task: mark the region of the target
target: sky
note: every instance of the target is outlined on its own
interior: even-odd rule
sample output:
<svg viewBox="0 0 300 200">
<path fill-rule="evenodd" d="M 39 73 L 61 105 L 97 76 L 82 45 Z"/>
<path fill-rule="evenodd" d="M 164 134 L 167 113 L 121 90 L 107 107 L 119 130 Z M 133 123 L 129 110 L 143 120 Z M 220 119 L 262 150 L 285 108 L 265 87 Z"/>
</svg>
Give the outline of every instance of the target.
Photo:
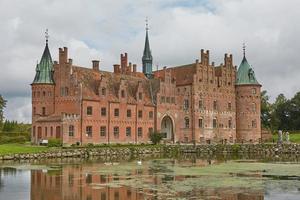
<svg viewBox="0 0 300 200">
<path fill-rule="evenodd" d="M 280 92 L 290 99 L 300 88 L 299 80 L 300 70 L 299 60 L 300 44 L 300 25 L 300 1 L 295 0 L 162 0 L 38 0 L 0 0 L 0 93 L 8 102 L 5 112 L 5 117 L 10 120 L 17 120 L 21 122 L 31 122 L 31 91 L 30 86 L 34 77 L 36 64 L 41 58 L 45 44 L 45 30 L 49 28 L 49 47 L 54 60 L 58 60 L 58 48 L 66 46 L 69 50 L 69 57 L 73 59 L 73 64 L 88 67 L 92 66 L 91 60 L 100 58 L 100 66 L 102 70 L 112 71 L 112 65 L 118 63 L 121 53 L 127 52 L 132 63 L 136 63 L 141 72 L 141 59 L 143 51 L 145 36 L 145 18 L 149 18 L 149 38 L 155 67 L 172 66 L 192 63 L 200 57 L 200 49 L 210 49 L 210 60 L 218 64 L 223 63 L 225 53 L 233 53 L 234 65 L 239 65 L 242 58 L 242 45 L 246 42 L 246 56 L 249 63 L 254 69 L 257 79 L 262 85 L 262 89 L 267 91 L 273 101 Z"/>
</svg>

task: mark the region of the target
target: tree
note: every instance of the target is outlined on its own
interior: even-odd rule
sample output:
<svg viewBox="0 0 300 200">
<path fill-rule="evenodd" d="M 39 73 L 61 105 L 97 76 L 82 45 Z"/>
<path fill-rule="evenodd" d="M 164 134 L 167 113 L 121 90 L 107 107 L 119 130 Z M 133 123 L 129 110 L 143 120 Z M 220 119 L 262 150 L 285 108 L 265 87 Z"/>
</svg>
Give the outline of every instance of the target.
<svg viewBox="0 0 300 200">
<path fill-rule="evenodd" d="M 272 104 L 268 102 L 270 97 L 267 95 L 267 91 L 265 90 L 261 92 L 261 121 L 262 127 L 266 129 L 270 129 L 271 127 L 271 115 L 272 107 L 271 109 Z"/>
<path fill-rule="evenodd" d="M 7 101 L 1 96 L 3 95 L 0 95 L 0 126 L 3 122 L 4 118 L 4 109 L 6 106 Z"/>
</svg>

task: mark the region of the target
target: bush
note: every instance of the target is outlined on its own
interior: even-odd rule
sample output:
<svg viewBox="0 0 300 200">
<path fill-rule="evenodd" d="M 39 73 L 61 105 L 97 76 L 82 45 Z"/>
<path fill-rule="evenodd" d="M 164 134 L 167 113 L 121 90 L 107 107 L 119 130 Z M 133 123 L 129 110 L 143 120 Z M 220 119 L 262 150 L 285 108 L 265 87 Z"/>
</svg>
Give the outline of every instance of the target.
<svg viewBox="0 0 300 200">
<path fill-rule="evenodd" d="M 14 143 L 18 143 L 22 144 L 26 142 L 26 140 L 27 140 L 25 136 L 15 136 L 11 137 L 7 136 L 1 136 L 0 139 L 0 144 Z"/>
<path fill-rule="evenodd" d="M 157 132 L 151 132 L 149 136 L 152 143 L 156 145 L 156 144 L 160 143 L 161 139 L 162 141 L 163 135 L 164 134 Z"/>
<path fill-rule="evenodd" d="M 60 139 L 56 139 L 52 138 L 53 139 L 49 139 L 48 142 L 48 147 L 61 147 L 62 145 L 62 143 Z"/>
</svg>

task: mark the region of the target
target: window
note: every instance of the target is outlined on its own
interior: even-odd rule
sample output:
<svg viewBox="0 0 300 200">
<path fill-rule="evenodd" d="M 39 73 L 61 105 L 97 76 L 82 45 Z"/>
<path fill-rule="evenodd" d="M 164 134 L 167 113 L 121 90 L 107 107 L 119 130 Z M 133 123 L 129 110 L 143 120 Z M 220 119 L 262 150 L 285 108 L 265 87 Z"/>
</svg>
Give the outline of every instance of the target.
<svg viewBox="0 0 300 200">
<path fill-rule="evenodd" d="M 149 114 L 149 119 L 153 119 L 153 111 L 150 111 Z"/>
<path fill-rule="evenodd" d="M 217 119 L 215 117 L 213 120 L 213 128 L 217 128 Z"/>
<path fill-rule="evenodd" d="M 199 109 L 203 109 L 203 100 L 199 100 Z"/>
<path fill-rule="evenodd" d="M 92 137 L 92 126 L 87 126 L 86 129 L 86 134 L 88 137 Z"/>
<path fill-rule="evenodd" d="M 44 107 L 42 107 L 42 115 L 46 115 L 46 108 Z"/>
<path fill-rule="evenodd" d="M 254 88 L 252 88 L 252 94 L 256 94 L 256 89 Z"/>
<path fill-rule="evenodd" d="M 114 130 L 113 134 L 114 132 L 114 137 L 117 138 L 119 137 L 119 127 L 115 126 L 117 127 L 114 127 L 113 131 Z"/>
<path fill-rule="evenodd" d="M 53 127 L 50 127 L 50 136 L 53 137 Z"/>
<path fill-rule="evenodd" d="M 228 106 L 228 110 L 231 111 L 232 109 L 231 103 L 229 101 Z"/>
<path fill-rule="evenodd" d="M 125 96 L 125 91 L 123 90 L 121 90 L 121 97 L 124 98 Z"/>
<path fill-rule="evenodd" d="M 138 127 L 138 137 L 142 137 L 142 127 Z"/>
<path fill-rule="evenodd" d="M 187 117 L 184 119 L 185 123 L 185 128 L 189 128 L 189 118 Z"/>
<path fill-rule="evenodd" d="M 107 108 L 103 107 L 101 109 L 101 116 L 106 116 L 106 109 Z"/>
<path fill-rule="evenodd" d="M 36 127 L 34 125 L 33 127 L 33 137 L 35 137 L 36 131 Z"/>
<path fill-rule="evenodd" d="M 127 111 L 127 117 L 130 118 L 131 118 L 131 110 L 129 108 Z"/>
<path fill-rule="evenodd" d="M 166 97 L 166 102 L 169 103 L 170 103 L 170 97 Z"/>
<path fill-rule="evenodd" d="M 119 110 L 120 109 L 116 108 L 114 110 L 114 115 L 115 117 L 119 117 Z"/>
<path fill-rule="evenodd" d="M 203 128 L 203 119 L 201 117 L 198 121 L 199 125 L 199 128 Z"/>
<path fill-rule="evenodd" d="M 139 96 L 139 100 L 142 100 L 142 93 L 140 91 L 138 95 Z"/>
<path fill-rule="evenodd" d="M 101 126 L 100 129 L 100 135 L 101 137 L 105 137 L 106 135 L 106 126 Z"/>
<path fill-rule="evenodd" d="M 106 94 L 106 88 L 102 88 L 101 93 L 104 97 Z"/>
<path fill-rule="evenodd" d="M 46 95 L 46 92 L 44 90 L 43 92 L 43 97 L 47 96 Z"/>
<path fill-rule="evenodd" d="M 142 110 L 139 110 L 138 113 L 138 118 L 142 118 Z"/>
<path fill-rule="evenodd" d="M 161 96 L 161 103 L 165 103 L 165 97 L 163 96 Z"/>
<path fill-rule="evenodd" d="M 252 103 L 252 111 L 255 112 L 256 110 L 256 104 L 254 103 Z"/>
<path fill-rule="evenodd" d="M 232 120 L 230 118 L 228 121 L 228 128 L 230 128 L 231 130 L 232 126 Z"/>
<path fill-rule="evenodd" d="M 87 108 L 87 115 L 92 115 L 92 108 L 93 107 L 89 106 Z"/>
<path fill-rule="evenodd" d="M 45 134 L 46 138 L 48 134 L 48 130 L 46 126 L 45 128 Z"/>
<path fill-rule="evenodd" d="M 74 136 L 74 127 L 75 126 L 71 125 L 69 127 L 69 136 L 72 137 Z"/>
<path fill-rule="evenodd" d="M 34 107 L 33 110 L 33 114 L 36 115 L 36 107 Z"/>
<path fill-rule="evenodd" d="M 171 97 L 171 103 L 173 103 L 174 105 L 175 101 L 175 97 Z"/>
<path fill-rule="evenodd" d="M 252 128 L 256 128 L 257 127 L 256 122 L 256 120 L 252 120 Z"/>
<path fill-rule="evenodd" d="M 214 100 L 213 105 L 213 109 L 216 110 L 217 110 L 217 102 L 218 101 Z"/>
<path fill-rule="evenodd" d="M 131 127 L 126 127 L 126 137 L 131 137 Z"/>
<path fill-rule="evenodd" d="M 185 99 L 184 102 L 184 110 L 187 110 L 189 107 L 189 100 Z"/>
</svg>

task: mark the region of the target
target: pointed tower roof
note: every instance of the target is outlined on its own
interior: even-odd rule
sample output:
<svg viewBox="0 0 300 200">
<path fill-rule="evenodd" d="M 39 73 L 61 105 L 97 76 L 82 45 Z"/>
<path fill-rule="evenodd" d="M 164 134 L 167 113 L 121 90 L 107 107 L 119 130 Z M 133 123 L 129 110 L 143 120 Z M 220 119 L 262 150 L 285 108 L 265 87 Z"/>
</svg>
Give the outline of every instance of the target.
<svg viewBox="0 0 300 200">
<path fill-rule="evenodd" d="M 152 60 L 152 56 L 150 48 L 149 40 L 148 35 L 148 29 L 149 31 L 148 25 L 148 21 L 146 24 L 146 34 L 145 43 L 143 55 L 142 60 Z"/>
<path fill-rule="evenodd" d="M 238 85 L 249 84 L 259 84 L 257 80 L 256 79 L 254 71 L 249 64 L 246 58 L 245 53 L 245 44 L 243 47 L 244 54 L 243 59 L 238 69 L 237 76 L 236 84 Z"/>
<path fill-rule="evenodd" d="M 54 84 L 53 73 L 54 71 L 53 64 L 50 52 L 48 46 L 48 40 L 49 36 L 48 35 L 48 31 L 46 31 L 46 45 L 41 59 L 39 63 L 37 64 L 36 69 L 36 74 L 34 79 L 33 84 Z"/>
</svg>

